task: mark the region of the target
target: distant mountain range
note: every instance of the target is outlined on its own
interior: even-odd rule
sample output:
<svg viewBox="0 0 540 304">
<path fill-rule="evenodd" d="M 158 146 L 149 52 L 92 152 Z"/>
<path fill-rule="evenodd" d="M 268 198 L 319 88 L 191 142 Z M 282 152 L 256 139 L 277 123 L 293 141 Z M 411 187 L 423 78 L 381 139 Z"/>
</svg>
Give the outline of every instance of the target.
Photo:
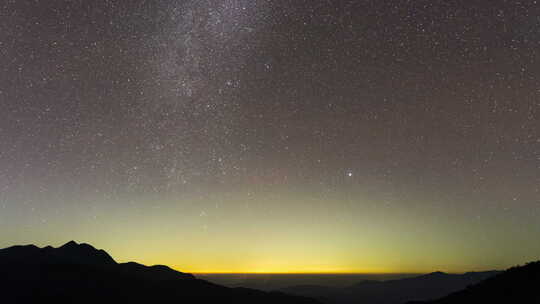
<svg viewBox="0 0 540 304">
<path fill-rule="evenodd" d="M 49 246 L 42 248 L 32 245 L 8 247 L 0 250 L 0 303 L 7 303 L 207 303 L 319 303 L 315 300 L 299 296 L 292 296 L 279 292 L 266 292 L 244 288 L 229 288 L 198 279 L 191 274 L 179 272 L 162 265 L 147 266 L 132 262 L 126 263 L 117 263 L 110 255 L 87 244 L 81 244 L 71 241 L 56 249 Z"/>
<path fill-rule="evenodd" d="M 506 271 L 467 288 L 436 300 L 420 302 L 408 302 L 411 304 L 471 304 L 484 303 L 488 304 L 501 303 L 528 303 L 532 304 L 540 303 L 540 261 L 536 261 L 522 266 L 510 268 Z"/>
<path fill-rule="evenodd" d="M 463 274 L 449 274 L 441 272 L 435 272 L 428 274 L 410 278 L 384 281 L 363 281 L 348 287 L 340 288 L 308 285 L 296 286 L 280 289 L 280 291 L 290 294 L 306 296 L 318 299 L 322 302 L 332 304 L 345 304 L 352 303 L 369 304 L 373 303 L 382 304 L 402 304 L 408 301 L 415 300 L 426 300 L 438 298 L 459 290 L 500 273 L 499 271 L 489 271 L 485 272 L 471 272 Z"/>
<path fill-rule="evenodd" d="M 291 294 L 313 297 L 324 303 L 391 304 L 476 304 L 521 303 L 540 304 L 540 261 L 511 268 L 505 271 L 471 272 L 463 274 L 448 274 L 440 272 L 436 272 L 416 277 L 385 281 L 364 281 L 346 288 L 332 288 L 321 286 L 297 286 L 281 289 L 281 291 Z"/>
<path fill-rule="evenodd" d="M 309 304 L 322 303 L 335 304 L 339 303 L 374 304 L 453 304 L 486 303 L 540 303 L 540 261 L 503 271 L 473 272 L 462 274 L 450 274 L 439 272 L 408 278 L 383 281 L 365 281 L 343 288 L 308 285 L 288 287 L 275 292 L 268 292 L 245 288 L 230 288 L 198 279 L 191 274 L 176 271 L 164 265 L 147 266 L 132 262 L 118 263 L 106 252 L 87 244 L 81 244 L 71 241 L 58 248 L 48 247 L 40 248 L 33 245 L 8 247 L 0 250 L 0 303 L 172 303 L 287 303 Z"/>
</svg>

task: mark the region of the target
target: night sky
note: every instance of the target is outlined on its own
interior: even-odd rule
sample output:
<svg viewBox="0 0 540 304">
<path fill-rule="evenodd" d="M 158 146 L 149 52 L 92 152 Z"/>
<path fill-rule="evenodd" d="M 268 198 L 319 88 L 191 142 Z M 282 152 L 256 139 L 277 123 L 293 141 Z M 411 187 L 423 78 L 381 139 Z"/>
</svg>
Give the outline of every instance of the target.
<svg viewBox="0 0 540 304">
<path fill-rule="evenodd" d="M 540 258 L 540 1 L 337 1 L 286 0 L 266 1 L 241 0 L 213 1 L 54 1 L 0 0 L 0 247 L 30 243 L 56 246 L 73 239 L 105 249 L 118 260 L 165 264 L 187 272 L 392 272 L 463 271 L 503 268 Z"/>
</svg>

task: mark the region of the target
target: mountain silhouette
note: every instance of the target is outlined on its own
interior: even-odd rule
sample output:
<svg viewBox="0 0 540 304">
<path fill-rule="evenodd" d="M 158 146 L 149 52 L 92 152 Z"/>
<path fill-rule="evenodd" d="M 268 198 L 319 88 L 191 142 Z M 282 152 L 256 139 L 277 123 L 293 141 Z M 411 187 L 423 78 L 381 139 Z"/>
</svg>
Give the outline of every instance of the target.
<svg viewBox="0 0 540 304">
<path fill-rule="evenodd" d="M 118 263 L 107 253 L 88 244 L 81 244 L 71 241 L 57 248 L 49 246 L 42 248 L 33 245 L 15 246 L 0 250 L 0 298 L 3 303 L 162 303 L 170 302 L 187 303 L 318 303 L 318 301 L 299 296 L 293 296 L 278 292 L 266 292 L 244 288 L 229 288 L 198 279 L 191 274 L 180 272 L 163 265 L 147 266 L 133 262 Z"/>
<path fill-rule="evenodd" d="M 486 303 L 490 304 L 497 303 L 540 303 L 540 261 L 536 261 L 525 265 L 511 268 L 497 275 L 469 287 L 436 300 L 420 302 L 422 301 L 410 302 L 408 304 L 467 304 Z"/>
<path fill-rule="evenodd" d="M 84 243 L 78 244 L 72 240 L 58 248 L 54 248 L 50 246 L 40 248 L 34 245 L 16 246 L 11 247 L 0 250 L 0 263 L 8 261 L 12 263 L 37 264 L 50 264 L 59 263 L 104 266 L 108 266 L 116 264 L 113 258 L 108 255 L 105 251 L 96 249 L 90 245 Z"/>
<path fill-rule="evenodd" d="M 410 278 L 382 281 L 365 280 L 350 286 L 343 288 L 329 287 L 309 285 L 296 286 L 280 289 L 280 291 L 290 294 L 305 296 L 315 298 L 325 303 L 334 304 L 362 303 L 393 304 L 402 304 L 408 301 L 415 300 L 426 300 L 438 298 L 448 294 L 462 289 L 472 284 L 477 283 L 498 273 L 497 271 L 489 271 L 485 272 L 470 272 L 463 274 L 451 274 L 440 272 L 435 272 Z"/>
</svg>

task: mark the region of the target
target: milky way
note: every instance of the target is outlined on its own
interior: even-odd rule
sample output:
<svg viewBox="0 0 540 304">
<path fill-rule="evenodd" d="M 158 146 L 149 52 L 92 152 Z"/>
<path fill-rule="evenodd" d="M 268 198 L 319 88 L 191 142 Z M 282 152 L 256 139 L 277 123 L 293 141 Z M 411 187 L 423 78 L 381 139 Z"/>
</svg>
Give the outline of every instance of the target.
<svg viewBox="0 0 540 304">
<path fill-rule="evenodd" d="M 2 247 L 16 243 L 59 244 L 71 239 L 93 243 L 122 258 L 169 264 L 187 271 L 308 271 L 323 272 L 463 270 L 507 267 L 539 256 L 540 212 L 540 124 L 538 120 L 540 93 L 540 5 L 534 1 L 269 1 L 221 1 L 1 1 L 0 7 L 0 240 Z"/>
</svg>

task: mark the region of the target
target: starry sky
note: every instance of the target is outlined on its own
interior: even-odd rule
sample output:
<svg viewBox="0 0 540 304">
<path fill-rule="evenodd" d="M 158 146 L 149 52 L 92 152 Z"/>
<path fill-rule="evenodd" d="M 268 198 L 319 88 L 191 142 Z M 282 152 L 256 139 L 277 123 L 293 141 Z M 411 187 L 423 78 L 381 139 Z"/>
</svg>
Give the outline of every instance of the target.
<svg viewBox="0 0 540 304">
<path fill-rule="evenodd" d="M 1 0 L 0 9 L 0 248 L 16 244 L 59 245 L 72 239 L 105 249 L 119 261 L 134 260 L 149 264 L 166 264 L 184 272 L 425 272 L 435 270 L 455 272 L 508 267 L 540 258 L 540 3 L 529 1 L 234 0 L 92 1 Z"/>
</svg>

